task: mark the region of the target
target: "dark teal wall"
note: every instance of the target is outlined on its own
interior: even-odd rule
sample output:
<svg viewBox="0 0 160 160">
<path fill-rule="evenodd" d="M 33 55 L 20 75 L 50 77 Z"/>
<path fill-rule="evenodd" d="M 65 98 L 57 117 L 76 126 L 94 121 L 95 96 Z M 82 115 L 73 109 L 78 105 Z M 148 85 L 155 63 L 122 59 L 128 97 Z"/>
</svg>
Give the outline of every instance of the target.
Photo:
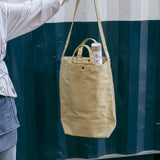
<svg viewBox="0 0 160 160">
<path fill-rule="evenodd" d="M 91 158 L 98 157 L 103 155 L 116 153 L 123 154 L 134 154 L 148 150 L 160 150 L 160 82 L 160 21 L 125 21 L 121 22 L 115 21 L 110 22 L 103 22 L 104 30 L 111 58 L 116 100 L 117 116 L 117 126 L 110 139 L 96 139 L 75 137 L 64 135 L 61 124 L 60 119 L 59 86 L 59 77 L 60 61 L 65 42 L 71 23 L 46 24 L 34 31 L 9 42 L 8 47 L 6 60 L 9 70 L 11 76 L 19 96 L 16 100 L 18 111 L 18 116 L 22 126 L 19 130 L 19 139 L 18 143 L 17 160 L 63 160 L 66 158 L 76 158 L 74 157 Z M 90 37 L 100 40 L 97 23 L 77 22 L 74 27 L 72 36 L 68 50 L 67 55 L 71 55 L 76 46 L 84 39 Z"/>
</svg>

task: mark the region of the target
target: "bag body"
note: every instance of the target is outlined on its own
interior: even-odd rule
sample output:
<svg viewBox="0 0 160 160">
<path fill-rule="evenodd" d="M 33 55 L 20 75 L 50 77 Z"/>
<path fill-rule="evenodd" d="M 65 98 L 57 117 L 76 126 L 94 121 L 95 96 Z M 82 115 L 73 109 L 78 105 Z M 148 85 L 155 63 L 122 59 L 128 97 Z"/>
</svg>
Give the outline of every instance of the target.
<svg viewBox="0 0 160 160">
<path fill-rule="evenodd" d="M 72 56 L 64 56 L 65 50 L 61 59 L 60 78 L 60 92 L 61 114 L 61 120 L 63 128 L 65 133 L 74 136 L 88 137 L 97 138 L 108 138 L 113 131 L 116 125 L 115 103 L 113 82 L 110 61 L 108 54 L 107 53 L 105 58 L 104 56 L 102 65 L 95 65 L 94 55 L 89 46 L 84 44 L 89 40 L 94 40 L 92 39 L 85 39 L 76 49 Z M 88 49 L 89 57 L 82 57 L 82 53 L 85 46 Z M 77 51 L 79 52 L 76 57 L 74 56 Z M 67 41 L 70 41 L 68 37 Z M 68 45 L 68 42 L 65 43 Z M 71 30 L 69 35 L 70 36 Z"/>
<path fill-rule="evenodd" d="M 60 83 L 61 115 L 61 119 L 65 133 L 71 135 L 86 137 L 96 137 L 100 138 L 109 137 L 115 127 L 116 122 L 115 119 L 115 106 L 113 84 L 112 75 L 109 61 L 105 61 L 106 59 L 105 57 L 103 58 L 104 62 L 102 65 L 93 65 L 81 64 L 76 64 L 72 63 L 72 57 L 63 57 L 61 62 L 60 79 Z"/>
</svg>

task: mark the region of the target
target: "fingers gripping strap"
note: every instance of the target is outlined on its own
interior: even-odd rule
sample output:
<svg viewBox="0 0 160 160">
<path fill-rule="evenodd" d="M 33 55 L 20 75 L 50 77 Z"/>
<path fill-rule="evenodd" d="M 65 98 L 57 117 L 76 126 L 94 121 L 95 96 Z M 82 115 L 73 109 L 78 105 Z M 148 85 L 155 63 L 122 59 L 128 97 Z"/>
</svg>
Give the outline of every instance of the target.
<svg viewBox="0 0 160 160">
<path fill-rule="evenodd" d="M 109 58 L 108 50 L 107 47 L 104 34 L 102 26 L 100 19 L 100 17 L 97 6 L 96 1 L 97 0 L 94 0 L 95 7 L 97 18 L 99 30 L 102 43 L 104 50 L 105 53 L 107 58 Z M 79 4 L 80 0 L 77 0 L 76 7 L 75 8 L 74 15 L 71 27 L 67 38 L 64 50 L 62 55 L 63 57 L 65 53 L 69 43 L 70 39 L 73 26 L 76 14 Z"/>
</svg>

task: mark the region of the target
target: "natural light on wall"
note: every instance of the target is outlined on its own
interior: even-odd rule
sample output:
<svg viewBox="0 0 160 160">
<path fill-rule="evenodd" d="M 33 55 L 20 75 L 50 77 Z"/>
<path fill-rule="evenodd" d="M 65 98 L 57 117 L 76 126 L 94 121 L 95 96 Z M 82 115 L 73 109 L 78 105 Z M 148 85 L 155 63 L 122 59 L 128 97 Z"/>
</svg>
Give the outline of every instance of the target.
<svg viewBox="0 0 160 160">
<path fill-rule="evenodd" d="M 103 21 L 127 21 L 156 20 L 160 20 L 160 0 L 149 0 L 97 0 L 98 5 L 100 12 L 102 22 Z M 96 21 L 96 19 L 93 0 L 81 0 L 77 15 L 76 21 L 88 21 L 86 22 L 92 21 Z M 76 0 L 69 0 L 69 2 L 63 6 L 63 7 L 54 18 L 53 18 L 48 22 L 71 22 L 72 20 L 74 7 L 75 7 Z M 26 0 L 0 0 L 0 1 L 15 2 L 22 2 Z"/>
</svg>

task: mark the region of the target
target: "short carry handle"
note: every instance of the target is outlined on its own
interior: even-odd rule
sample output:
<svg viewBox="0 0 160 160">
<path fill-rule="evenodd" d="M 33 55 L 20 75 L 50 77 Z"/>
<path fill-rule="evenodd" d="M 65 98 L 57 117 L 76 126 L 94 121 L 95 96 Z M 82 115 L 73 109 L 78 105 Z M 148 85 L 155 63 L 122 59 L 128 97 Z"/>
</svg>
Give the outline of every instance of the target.
<svg viewBox="0 0 160 160">
<path fill-rule="evenodd" d="M 77 47 L 78 48 L 79 48 L 78 51 L 77 57 L 82 57 L 83 47 L 83 44 L 84 45 L 89 41 L 94 41 L 92 42 L 96 43 L 98 42 L 94 39 L 92 38 L 88 38 L 86 39 Z M 78 47 L 81 46 L 82 46 L 82 47 Z"/>
<path fill-rule="evenodd" d="M 95 60 L 94 55 L 90 47 L 89 46 L 84 44 L 83 46 L 79 45 L 75 50 L 72 56 L 72 61 L 74 57 L 76 52 L 83 47 L 84 47 L 88 50 L 89 54 L 89 57 L 88 62 L 90 62 L 90 64 L 95 64 Z M 81 57 L 76 57 L 76 59 L 82 59 L 82 54 Z"/>
<path fill-rule="evenodd" d="M 108 59 L 110 59 L 109 56 L 107 47 L 105 38 L 102 26 L 100 19 L 100 17 L 97 6 L 96 1 L 97 0 L 94 0 L 95 8 L 97 17 L 99 30 L 102 43 L 105 54 Z M 73 26 L 76 14 L 79 4 L 80 0 L 77 0 L 76 6 L 73 19 L 71 27 L 67 38 L 64 50 L 62 55 L 63 57 L 67 49 L 70 39 Z"/>
</svg>

